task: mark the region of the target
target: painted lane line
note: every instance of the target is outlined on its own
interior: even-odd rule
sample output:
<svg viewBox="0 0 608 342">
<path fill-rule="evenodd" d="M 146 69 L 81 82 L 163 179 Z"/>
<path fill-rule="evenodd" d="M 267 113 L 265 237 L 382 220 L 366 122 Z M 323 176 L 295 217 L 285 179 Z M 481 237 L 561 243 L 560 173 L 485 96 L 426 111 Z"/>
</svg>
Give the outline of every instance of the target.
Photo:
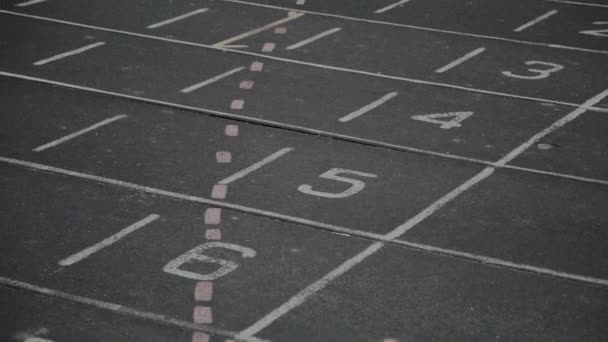
<svg viewBox="0 0 608 342">
<path fill-rule="evenodd" d="M 264 44 L 261 51 L 264 52 L 272 52 L 276 46 L 276 44 L 272 42 L 268 42 Z"/>
<path fill-rule="evenodd" d="M 337 32 L 341 30 L 341 28 L 337 27 L 338 28 L 333 28 L 320 33 L 316 35 L 289 46 L 285 49 L 289 50 L 293 50 L 309 44 L 315 41 L 320 39 Z"/>
<path fill-rule="evenodd" d="M 115 313 L 123 316 L 130 317 L 145 321 L 158 323 L 167 326 L 171 326 L 190 331 L 198 331 L 230 338 L 235 338 L 236 334 L 235 332 L 217 328 L 207 325 L 202 325 L 173 318 L 160 314 L 143 311 L 117 304 L 94 299 L 87 297 L 76 295 L 61 291 L 43 287 L 5 277 L 0 277 L 0 285 L 7 287 L 18 289 L 47 296 L 52 298 L 56 298 L 75 303 L 77 303 Z M 249 339 L 242 339 L 242 341 L 259 342 L 269 341 L 255 338 Z"/>
<path fill-rule="evenodd" d="M 213 292 L 213 283 L 211 282 L 205 281 L 201 281 L 196 284 L 195 291 L 195 300 L 198 301 L 210 301 L 212 300 Z"/>
<path fill-rule="evenodd" d="M 48 0 L 32 0 L 28 1 L 16 4 L 15 7 L 25 7 L 40 3 L 47 1 Z"/>
<path fill-rule="evenodd" d="M 362 22 L 410 29 L 455 35 L 494 40 L 510 42 L 519 44 L 539 46 L 593 53 L 608 54 L 608 50 L 589 49 L 580 47 L 562 45 L 542 42 L 530 41 L 494 36 L 477 34 L 464 32 L 412 25 L 369 19 L 355 17 L 321 12 L 308 10 L 296 9 L 302 13 L 353 21 Z M 284 11 L 297 10 L 292 8 L 282 6 L 268 5 L 259 3 L 240 0 L 221 0 L 221 1 L 240 4 L 248 6 L 267 8 Z M 608 5 L 597 5 L 601 7 L 608 7 Z"/>
<path fill-rule="evenodd" d="M 217 184 L 213 186 L 212 193 L 211 197 L 217 199 L 225 199 L 227 194 L 227 186 L 223 184 Z"/>
<path fill-rule="evenodd" d="M 259 216 L 268 217 L 304 226 L 325 230 L 333 233 L 337 233 L 369 239 L 374 241 L 406 246 L 435 253 L 461 257 L 486 264 L 553 276 L 559 278 L 575 280 L 594 285 L 608 286 L 608 279 L 598 278 L 558 271 L 540 267 L 525 265 L 521 268 L 515 263 L 495 258 L 491 258 L 484 256 L 412 242 L 401 239 L 388 240 L 386 236 L 310 220 L 244 206 L 211 200 L 195 196 L 187 195 L 108 178 L 88 174 L 6 157 L 0 157 L 0 162 L 44 172 L 47 172 L 119 187 L 165 197 L 199 204 L 221 206 L 228 209 Z"/>
<path fill-rule="evenodd" d="M 232 156 L 231 152 L 227 151 L 219 151 L 217 152 L 216 153 L 216 159 L 217 163 L 230 163 L 232 160 Z"/>
<path fill-rule="evenodd" d="M 297 13 L 294 15 L 289 15 L 286 17 L 257 28 L 240 34 L 235 36 L 216 43 L 211 45 L 214 47 L 224 47 L 229 44 L 243 39 L 257 34 L 269 29 L 280 25 L 296 19 L 303 16 L 303 13 Z"/>
<path fill-rule="evenodd" d="M 569 4 L 573 5 L 588 6 L 595 7 L 608 8 L 608 5 L 602 4 L 591 3 L 583 2 L 572 1 L 560 0 L 544 0 L 544 1 L 556 3 Z"/>
<path fill-rule="evenodd" d="M 205 86 L 213 83 L 234 74 L 246 68 L 244 67 L 238 67 L 213 77 L 201 82 L 195 84 L 181 90 L 179 91 L 182 93 L 189 93 L 193 91 L 201 88 Z"/>
<path fill-rule="evenodd" d="M 160 27 L 182 20 L 195 15 L 206 12 L 209 8 L 201 8 L 172 18 L 155 23 L 148 26 L 146 28 L 150 29 L 154 29 Z"/>
<path fill-rule="evenodd" d="M 221 240 L 222 236 L 221 234 L 221 230 L 217 229 L 207 229 L 205 233 L 205 238 L 208 240 Z"/>
<path fill-rule="evenodd" d="M 242 89 L 248 90 L 253 88 L 254 82 L 255 81 L 249 80 L 244 80 L 239 84 L 239 88 Z"/>
<path fill-rule="evenodd" d="M 230 109 L 239 110 L 243 109 L 245 101 L 242 99 L 235 99 L 231 101 Z"/>
<path fill-rule="evenodd" d="M 467 87 L 451 84 L 424 80 L 392 75 L 380 74 L 373 72 L 303 61 L 246 51 L 232 50 L 224 48 L 218 48 L 203 44 L 131 32 L 77 23 L 45 17 L 38 16 L 3 10 L 0 10 L 0 13 L 52 22 L 73 26 L 87 28 L 137 37 L 167 42 L 177 44 L 234 53 L 299 65 L 303 65 L 321 69 L 339 71 L 349 73 L 364 75 L 372 77 L 396 80 L 410 83 L 427 85 L 460 90 L 471 92 L 524 100 L 539 102 L 544 102 L 557 104 L 574 107 L 580 106 L 578 104 L 571 102 L 534 97 Z M 596 107 L 591 110 L 604 112 L 608 112 L 607 108 Z M 17 74 L 6 72 L 1 73 L 5 75 L 17 75 Z M 608 54 L 608 50 L 601 53 Z M 231 0 L 221 0 L 224 1 L 233 1 Z"/>
<path fill-rule="evenodd" d="M 374 101 L 351 113 L 346 115 L 339 119 L 340 122 L 347 122 L 352 120 L 378 107 L 385 103 L 399 94 L 396 92 L 391 92 Z"/>
<path fill-rule="evenodd" d="M 275 34 L 279 34 L 281 35 L 286 33 L 287 32 L 287 28 L 285 27 L 279 27 L 275 28 L 274 32 Z"/>
<path fill-rule="evenodd" d="M 264 67 L 264 63 L 262 62 L 256 61 L 252 62 L 252 63 L 250 67 L 250 71 L 259 72 L 261 72 L 262 71 Z"/>
<path fill-rule="evenodd" d="M 520 32 L 530 27 L 535 25 L 540 22 L 558 13 L 558 11 L 556 10 L 551 10 L 524 24 L 520 26 L 513 30 L 515 32 Z"/>
<path fill-rule="evenodd" d="M 219 181 L 218 184 L 222 184 L 227 185 L 246 176 L 281 157 L 294 150 L 294 148 L 283 148 L 275 152 L 261 160 L 255 163 L 244 169 L 239 171 L 234 174 Z"/>
<path fill-rule="evenodd" d="M 54 342 L 53 340 L 37 337 L 33 336 L 35 337 L 28 337 L 22 342 Z"/>
<path fill-rule="evenodd" d="M 97 94 L 101 94 L 145 103 L 159 105 L 180 110 L 184 110 L 204 115 L 222 117 L 245 122 L 273 127 L 306 134 L 310 134 L 359 144 L 368 146 L 380 147 L 396 151 L 413 153 L 432 156 L 447 159 L 457 160 L 481 165 L 496 166 L 494 162 L 451 154 L 439 152 L 402 145 L 394 144 L 376 140 L 368 139 L 305 127 L 303 126 L 294 125 L 219 111 L 152 99 L 81 86 L 34 77 L 0 71 L 1 76 L 31 81 L 45 84 L 61 86 L 70 89 L 74 89 Z M 554 172 L 550 172 L 528 168 L 505 165 L 500 168 L 505 168 L 579 181 L 605 185 L 607 181 L 603 180 L 582 177 Z M 592 106 L 585 109 L 599 112 L 608 113 L 608 109 L 599 107 Z"/>
<path fill-rule="evenodd" d="M 389 5 L 385 7 L 379 9 L 375 11 L 374 12 L 374 13 L 379 14 L 386 12 L 394 8 L 402 5 L 409 2 L 411 0 L 401 0 L 397 2 Z"/>
<path fill-rule="evenodd" d="M 194 332 L 192 338 L 192 342 L 208 342 L 210 341 L 210 337 L 207 334 L 199 332 Z"/>
<path fill-rule="evenodd" d="M 480 54 L 486 50 L 485 48 L 478 48 L 474 50 L 453 61 L 442 67 L 434 71 L 437 73 L 442 73 L 451 69 Z"/>
<path fill-rule="evenodd" d="M 209 208 L 205 210 L 204 220 L 205 224 L 212 225 L 217 225 L 221 223 L 222 209 L 220 208 Z"/>
<path fill-rule="evenodd" d="M 98 43 L 89 44 L 77 49 L 71 50 L 42 60 L 36 61 L 38 62 L 33 63 L 33 65 L 39 66 L 55 61 L 71 56 L 82 53 L 100 46 L 105 45 L 105 42 L 96 42 Z"/>
<path fill-rule="evenodd" d="M 238 136 L 239 132 L 239 129 L 237 125 L 226 125 L 225 130 L 225 135 L 228 136 L 235 137 L 233 136 Z"/>
<path fill-rule="evenodd" d="M 347 260 L 335 269 L 305 288 L 297 294 L 241 332 L 237 337 L 246 338 L 255 335 L 292 310 L 301 305 L 336 279 L 369 257 L 381 250 L 385 243 L 381 242 L 374 242 L 367 248 L 355 256 Z M 496 167 L 487 167 L 480 172 L 434 202 L 414 216 L 382 237 L 386 240 L 395 240 L 457 198 L 461 195 L 492 175 Z M 528 149 L 537 140 L 574 119 L 587 110 L 578 108 L 552 124 L 499 160 L 496 165 L 504 165 Z M 601 101 L 608 96 L 608 88 L 606 90 L 587 100 L 583 106 L 592 106 Z"/>
<path fill-rule="evenodd" d="M 127 115 L 118 115 L 113 117 L 103 120 L 95 124 L 83 129 L 70 134 L 63 137 L 50 142 L 39 146 L 33 149 L 34 152 L 40 152 L 68 141 L 80 136 L 104 126 L 116 121 L 127 117 Z"/>
<path fill-rule="evenodd" d="M 211 307 L 205 306 L 195 306 L 193 314 L 193 319 L 194 323 L 201 324 L 209 324 L 213 323 L 213 318 L 212 311 Z"/>
<path fill-rule="evenodd" d="M 143 227 L 157 220 L 160 216 L 156 214 L 151 214 L 143 219 L 127 227 L 105 239 L 70 256 L 60 261 L 58 265 L 65 266 L 70 266 L 86 258 L 102 249 L 107 247 L 117 242 L 121 239 Z"/>
</svg>

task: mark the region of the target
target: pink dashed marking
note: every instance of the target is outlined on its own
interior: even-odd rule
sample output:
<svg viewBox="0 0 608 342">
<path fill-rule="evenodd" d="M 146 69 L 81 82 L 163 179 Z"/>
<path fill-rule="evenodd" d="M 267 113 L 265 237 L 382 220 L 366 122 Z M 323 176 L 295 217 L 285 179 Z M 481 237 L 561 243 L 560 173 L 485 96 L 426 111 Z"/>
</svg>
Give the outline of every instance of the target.
<svg viewBox="0 0 608 342">
<path fill-rule="evenodd" d="M 221 240 L 222 236 L 221 231 L 218 229 L 207 229 L 205 233 L 205 238 L 208 240 Z"/>
<path fill-rule="evenodd" d="M 204 281 L 202 282 L 198 282 L 195 289 L 195 300 L 200 301 L 209 301 L 212 299 L 213 291 L 213 283 Z"/>
<path fill-rule="evenodd" d="M 231 152 L 227 151 L 219 151 L 217 152 L 216 153 L 216 159 L 218 163 L 230 163 L 232 159 L 232 157 Z"/>
<path fill-rule="evenodd" d="M 213 197 L 211 198 L 223 199 L 226 197 L 227 191 L 227 185 L 221 184 L 218 184 L 214 185 L 211 196 Z"/>
<path fill-rule="evenodd" d="M 287 32 L 287 28 L 285 27 L 276 27 L 274 31 L 275 34 L 285 34 Z"/>
<path fill-rule="evenodd" d="M 298 15 L 299 12 L 295 11 L 289 11 L 288 13 L 288 17 L 292 17 Z"/>
<path fill-rule="evenodd" d="M 242 109 L 244 106 L 244 100 L 240 99 L 236 99 L 232 100 L 230 107 L 232 109 Z"/>
<path fill-rule="evenodd" d="M 254 81 L 249 80 L 245 80 L 241 82 L 239 86 L 242 89 L 252 89 L 253 85 L 254 85 Z"/>
<path fill-rule="evenodd" d="M 209 342 L 209 335 L 199 332 L 194 332 L 192 338 L 192 342 Z"/>
<path fill-rule="evenodd" d="M 222 214 L 221 208 L 208 208 L 205 212 L 205 219 L 204 217 L 205 224 L 216 225 L 220 223 L 221 221 L 221 212 Z"/>
<path fill-rule="evenodd" d="M 264 44 L 262 48 L 262 52 L 272 52 L 274 49 L 276 45 L 277 44 L 270 42 L 268 42 Z"/>
<path fill-rule="evenodd" d="M 230 136 L 238 136 L 238 134 L 239 130 L 237 125 L 226 125 L 225 130 L 225 135 Z"/>
<path fill-rule="evenodd" d="M 193 317 L 193 321 L 196 323 L 203 324 L 209 324 L 213 322 L 213 319 L 211 307 L 205 306 L 196 306 L 194 309 Z"/>
<path fill-rule="evenodd" d="M 263 70 L 264 64 L 262 62 L 256 61 L 252 63 L 250 69 L 252 71 L 258 71 L 258 72 Z"/>
<path fill-rule="evenodd" d="M 304 5 L 306 1 L 307 0 L 297 0 L 296 4 L 299 5 Z"/>
</svg>

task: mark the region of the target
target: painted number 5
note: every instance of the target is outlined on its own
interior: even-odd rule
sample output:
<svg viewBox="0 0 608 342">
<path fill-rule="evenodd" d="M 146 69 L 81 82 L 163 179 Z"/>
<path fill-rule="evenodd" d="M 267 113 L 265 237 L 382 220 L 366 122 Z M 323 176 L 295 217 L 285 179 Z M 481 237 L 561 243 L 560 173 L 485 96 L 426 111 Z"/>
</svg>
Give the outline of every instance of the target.
<svg viewBox="0 0 608 342">
<path fill-rule="evenodd" d="M 334 180 L 340 182 L 347 183 L 351 185 L 349 188 L 342 192 L 338 193 L 333 193 L 313 190 L 311 185 L 303 184 L 298 187 L 298 191 L 307 194 L 315 196 L 334 199 L 337 198 L 344 198 L 349 197 L 361 191 L 365 187 L 365 183 L 361 180 L 340 176 L 338 174 L 347 174 L 361 177 L 374 178 L 378 176 L 374 174 L 361 172 L 338 168 L 332 168 L 319 176 L 320 178 Z"/>
<path fill-rule="evenodd" d="M 535 68 L 528 68 L 527 70 L 532 73 L 535 73 L 532 75 L 525 75 L 515 74 L 509 71 L 503 71 L 502 74 L 509 77 L 522 79 L 535 80 L 544 79 L 548 77 L 553 73 L 561 70 L 565 67 L 558 64 L 539 61 L 526 61 L 525 64 L 528 65 L 539 65 L 547 67 L 541 69 Z"/>
</svg>

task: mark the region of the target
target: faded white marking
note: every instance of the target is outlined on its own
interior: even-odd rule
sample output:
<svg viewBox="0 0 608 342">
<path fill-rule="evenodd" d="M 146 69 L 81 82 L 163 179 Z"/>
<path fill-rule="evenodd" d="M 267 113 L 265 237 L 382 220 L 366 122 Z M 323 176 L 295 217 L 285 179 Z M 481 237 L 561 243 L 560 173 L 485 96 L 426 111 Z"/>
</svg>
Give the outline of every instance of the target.
<svg viewBox="0 0 608 342">
<path fill-rule="evenodd" d="M 229 163 L 232 161 L 232 157 L 231 152 L 227 151 L 219 151 L 217 152 L 216 153 L 216 161 L 219 163 Z"/>
<path fill-rule="evenodd" d="M 295 149 L 291 148 L 283 148 L 278 151 L 251 165 L 243 170 L 239 171 L 232 175 L 221 180 L 218 184 L 222 184 L 226 185 L 231 183 L 244 177 L 266 165 L 274 161 Z"/>
<path fill-rule="evenodd" d="M 457 127 L 461 127 L 461 122 L 469 117 L 474 114 L 474 112 L 466 111 L 459 112 L 440 113 L 420 115 L 413 115 L 411 118 L 414 120 L 435 124 L 439 124 L 441 129 L 449 129 Z M 447 118 L 453 118 L 449 120 L 438 120 L 440 119 L 444 119 Z"/>
<path fill-rule="evenodd" d="M 127 115 L 118 115 L 113 117 L 103 120 L 95 124 L 83 129 L 70 134 L 63 137 L 42 145 L 37 147 L 33 149 L 34 152 L 40 152 L 65 142 L 92 131 L 96 129 L 118 120 L 127 117 Z"/>
<path fill-rule="evenodd" d="M 201 82 L 195 84 L 181 90 L 180 92 L 185 93 L 189 93 L 200 88 L 213 83 L 234 74 L 246 68 L 244 67 L 237 67 L 239 68 L 235 68 L 223 73 Z"/>
<path fill-rule="evenodd" d="M 530 27 L 535 25 L 544 20 L 558 13 L 558 11 L 556 10 L 551 10 L 524 24 L 520 26 L 513 30 L 515 32 L 520 32 Z"/>
<path fill-rule="evenodd" d="M 25 7 L 40 3 L 47 1 L 48 0 L 32 0 L 28 1 L 16 4 L 15 7 Z"/>
<path fill-rule="evenodd" d="M 238 125 L 226 125 L 225 130 L 225 135 L 228 136 L 238 136 L 239 132 L 239 130 Z"/>
<path fill-rule="evenodd" d="M 394 3 L 379 9 L 374 11 L 374 13 L 379 14 L 386 12 L 396 7 L 401 6 L 404 4 L 409 2 L 411 0 L 401 0 Z"/>
<path fill-rule="evenodd" d="M 537 80 L 544 79 L 548 77 L 553 73 L 563 70 L 564 66 L 559 64 L 540 61 L 526 61 L 525 64 L 528 65 L 539 65 L 548 66 L 548 69 L 544 69 L 528 68 L 527 70 L 531 72 L 536 73 L 536 75 L 526 75 L 516 74 L 509 71 L 503 71 L 502 74 L 508 77 L 521 79 L 532 80 Z"/>
<path fill-rule="evenodd" d="M 141 228 L 158 219 L 160 216 L 156 214 L 151 214 L 143 219 L 127 227 L 107 238 L 95 244 L 60 261 L 58 265 L 65 266 L 69 266 L 74 264 L 86 258 L 102 249 L 107 247 L 115 243 L 126 236 L 135 231 Z"/>
<path fill-rule="evenodd" d="M 478 48 L 474 50 L 453 61 L 442 67 L 434 71 L 437 73 L 442 73 L 451 69 L 480 54 L 486 50 L 485 48 Z"/>
<path fill-rule="evenodd" d="M 264 52 L 272 52 L 276 46 L 276 44 L 272 42 L 268 42 L 264 44 L 261 51 Z"/>
<path fill-rule="evenodd" d="M 243 109 L 245 100 L 241 99 L 235 99 L 231 101 L 231 103 L 230 108 L 233 109 L 238 110 Z"/>
<path fill-rule="evenodd" d="M 376 108 L 385 103 L 399 94 L 396 92 L 391 92 L 357 110 L 346 115 L 339 119 L 340 122 L 347 122 L 352 120 Z"/>
<path fill-rule="evenodd" d="M 276 29 L 275 27 L 274 33 L 277 34 L 285 34 L 287 32 L 287 28 L 285 27 L 277 27 Z"/>
<path fill-rule="evenodd" d="M 227 186 L 223 184 L 217 184 L 213 186 L 212 193 L 212 198 L 220 199 L 224 199 L 226 197 L 227 191 Z"/>
<path fill-rule="evenodd" d="M 96 42 L 98 43 L 89 44 L 77 49 L 72 50 L 62 53 L 56 55 L 33 63 L 33 65 L 39 66 L 71 56 L 82 53 L 84 52 L 105 44 L 105 42 Z"/>
<path fill-rule="evenodd" d="M 251 64 L 250 69 L 252 71 L 259 72 L 263 70 L 264 64 L 264 63 L 257 61 L 255 61 Z"/>
<path fill-rule="evenodd" d="M 545 0 L 543 1 L 558 3 L 570 4 L 574 5 L 587 6 L 595 7 L 608 8 L 608 5 L 602 4 L 591 3 L 583 2 L 572 1 L 560 0 Z"/>
<path fill-rule="evenodd" d="M 320 33 L 316 35 L 289 46 L 285 49 L 289 50 L 293 50 L 309 44 L 320 39 L 337 32 L 341 30 L 341 28 L 337 27 L 338 28 L 333 28 Z"/>
<path fill-rule="evenodd" d="M 158 22 L 154 24 L 147 26 L 148 29 L 153 29 L 167 25 L 187 18 L 195 15 L 198 14 L 206 12 L 209 8 L 201 8 L 172 18 Z"/>
<path fill-rule="evenodd" d="M 292 15 L 282 19 L 278 20 L 257 28 L 240 34 L 235 36 L 216 43 L 211 46 L 215 47 L 223 47 L 229 44 L 243 39 L 254 35 L 274 27 L 278 26 L 282 24 L 296 19 L 304 15 L 303 13 L 297 13 L 296 15 Z"/>
<path fill-rule="evenodd" d="M 305 4 L 306 0 L 297 0 L 296 3 L 298 5 L 303 5 Z"/>
</svg>

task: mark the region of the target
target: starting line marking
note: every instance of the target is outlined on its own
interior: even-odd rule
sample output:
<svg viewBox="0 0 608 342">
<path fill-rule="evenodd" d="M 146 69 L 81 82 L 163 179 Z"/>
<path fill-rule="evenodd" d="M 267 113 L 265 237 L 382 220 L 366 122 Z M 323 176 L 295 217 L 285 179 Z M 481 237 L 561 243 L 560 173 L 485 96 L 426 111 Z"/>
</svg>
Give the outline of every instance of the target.
<svg viewBox="0 0 608 342">
<path fill-rule="evenodd" d="M 193 91 L 220 80 L 238 72 L 244 69 L 246 67 L 238 67 L 208 79 L 199 83 L 197 83 L 181 90 L 180 91 L 180 92 L 185 93 L 189 93 Z"/>
<path fill-rule="evenodd" d="M 453 61 L 442 67 L 434 71 L 437 73 L 442 73 L 451 69 L 480 54 L 486 50 L 485 48 L 478 48 L 474 50 Z"/>
<path fill-rule="evenodd" d="M 40 152 L 75 138 L 82 135 L 113 122 L 127 117 L 127 115 L 119 115 L 103 120 L 95 124 L 83 129 L 70 134 L 58 139 L 42 145 L 37 147 L 32 150 L 35 152 Z"/>
<path fill-rule="evenodd" d="M 352 120 L 376 108 L 385 103 L 399 94 L 396 92 L 391 92 L 374 101 L 353 112 L 350 113 L 340 118 L 339 121 L 344 123 Z"/>
<path fill-rule="evenodd" d="M 294 150 L 293 148 L 283 148 L 278 151 L 253 164 L 246 168 L 230 176 L 225 178 L 217 183 L 221 185 L 226 185 L 231 183 L 244 177 L 266 165 L 278 159 L 288 153 Z"/>
<path fill-rule="evenodd" d="M 101 46 L 105 44 L 105 42 L 96 42 L 98 43 L 89 44 L 77 49 L 72 50 L 62 53 L 56 55 L 33 63 L 33 65 L 39 66 L 42 65 L 58 60 L 71 56 L 82 53 L 88 50 Z"/>
<path fill-rule="evenodd" d="M 385 7 L 379 9 L 375 11 L 374 12 L 374 13 L 379 14 L 386 12 L 394 8 L 402 5 L 410 1 L 411 0 L 401 0 L 397 2 L 389 5 Z"/>
<path fill-rule="evenodd" d="M 156 214 L 151 214 L 143 219 L 127 227 L 105 239 L 70 256 L 60 261 L 58 265 L 65 266 L 69 266 L 74 264 L 86 258 L 100 250 L 113 244 L 133 232 L 141 228 L 158 219 L 160 216 Z"/>
<path fill-rule="evenodd" d="M 551 10 L 524 24 L 520 26 L 513 30 L 515 32 L 520 32 L 530 27 L 535 25 L 540 22 L 558 13 L 558 11 L 556 10 Z"/>
<path fill-rule="evenodd" d="M 306 39 L 294 44 L 287 47 L 286 49 L 289 50 L 293 50 L 309 44 L 315 41 L 320 39 L 337 32 L 341 30 L 341 28 L 337 27 L 325 31 Z"/>
<path fill-rule="evenodd" d="M 150 29 L 154 29 L 160 27 L 179 21 L 195 15 L 198 14 L 206 12 L 209 8 L 201 8 L 172 18 L 147 26 L 146 28 Z"/>
</svg>

